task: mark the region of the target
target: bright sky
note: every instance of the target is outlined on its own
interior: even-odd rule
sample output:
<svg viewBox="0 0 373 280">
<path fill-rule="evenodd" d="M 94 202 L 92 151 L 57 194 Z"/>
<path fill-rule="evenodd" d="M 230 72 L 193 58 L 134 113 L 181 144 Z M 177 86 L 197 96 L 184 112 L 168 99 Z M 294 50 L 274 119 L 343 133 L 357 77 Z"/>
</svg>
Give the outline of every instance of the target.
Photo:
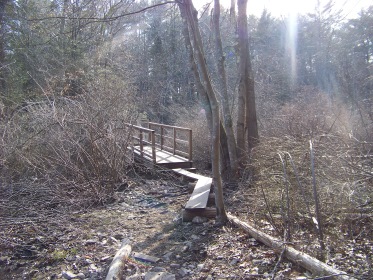
<svg viewBox="0 0 373 280">
<path fill-rule="evenodd" d="M 314 11 L 317 4 L 318 0 L 252 0 L 248 0 L 248 15 L 253 14 L 259 17 L 265 7 L 272 15 L 277 17 L 282 16 L 286 16 L 290 14 L 305 14 Z M 342 15 L 348 18 L 351 17 L 355 17 L 361 10 L 363 8 L 373 5 L 372 0 L 334 0 L 336 8 L 343 10 Z M 192 0 L 198 10 L 204 4 L 209 2 L 213 2 L 213 0 Z M 221 4 L 229 9 L 231 0 L 220 0 Z M 322 6 L 329 1 L 327 0 L 319 0 Z"/>
</svg>

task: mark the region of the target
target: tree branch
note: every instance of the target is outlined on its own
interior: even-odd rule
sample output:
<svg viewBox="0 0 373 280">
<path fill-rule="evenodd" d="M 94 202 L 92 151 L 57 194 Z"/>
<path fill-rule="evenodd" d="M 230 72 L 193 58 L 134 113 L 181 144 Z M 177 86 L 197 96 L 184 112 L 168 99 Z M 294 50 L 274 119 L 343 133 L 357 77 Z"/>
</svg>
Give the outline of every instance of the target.
<svg viewBox="0 0 373 280">
<path fill-rule="evenodd" d="M 59 16 L 55 16 L 39 18 L 32 18 L 30 19 L 28 18 L 25 20 L 33 22 L 36 21 L 41 21 L 53 19 L 58 19 L 79 20 L 92 20 L 92 22 L 107 22 L 114 21 L 120 18 L 144 12 L 144 11 L 164 5 L 169 4 L 174 4 L 177 2 L 175 1 L 166 1 L 166 2 L 155 4 L 136 11 L 122 14 L 112 17 L 105 17 L 101 18 L 97 17 L 77 17 Z"/>
</svg>

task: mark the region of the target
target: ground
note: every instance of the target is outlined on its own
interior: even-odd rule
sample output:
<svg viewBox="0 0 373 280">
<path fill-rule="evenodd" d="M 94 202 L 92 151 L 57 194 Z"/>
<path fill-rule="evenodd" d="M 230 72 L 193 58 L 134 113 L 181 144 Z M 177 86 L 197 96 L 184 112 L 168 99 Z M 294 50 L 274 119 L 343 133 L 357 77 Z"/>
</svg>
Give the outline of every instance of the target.
<svg viewBox="0 0 373 280">
<path fill-rule="evenodd" d="M 132 246 L 132 251 L 159 258 L 157 262 L 140 261 L 132 257 L 127 260 L 124 279 L 143 279 L 149 271 L 165 271 L 174 275 L 176 279 L 306 279 L 312 275 L 293 264 L 277 256 L 274 251 L 253 239 L 244 232 L 229 224 L 225 226 L 216 226 L 213 220 L 200 219 L 194 223 L 183 223 L 181 216 L 182 209 L 189 197 L 188 184 L 175 178 L 171 180 L 156 178 L 130 181 L 115 193 L 115 202 L 101 207 L 94 207 L 77 211 L 52 211 L 47 215 L 18 221 L 12 218 L 11 223 L 2 222 L 0 230 L 1 237 L 0 250 L 0 279 L 70 279 L 75 276 L 81 279 L 104 279 L 111 261 L 119 248 L 122 240 L 128 239 Z M 355 240 L 352 248 L 336 248 L 329 259 L 329 263 L 352 274 L 359 273 L 362 279 L 370 279 L 371 271 L 372 250 L 365 252 L 365 248 L 372 249 L 372 240 Z M 251 199 L 238 199 L 237 191 L 227 191 L 231 198 L 227 200 L 228 210 L 242 209 Z M 256 225 L 269 233 L 273 233 L 273 228 L 264 221 Z"/>
</svg>

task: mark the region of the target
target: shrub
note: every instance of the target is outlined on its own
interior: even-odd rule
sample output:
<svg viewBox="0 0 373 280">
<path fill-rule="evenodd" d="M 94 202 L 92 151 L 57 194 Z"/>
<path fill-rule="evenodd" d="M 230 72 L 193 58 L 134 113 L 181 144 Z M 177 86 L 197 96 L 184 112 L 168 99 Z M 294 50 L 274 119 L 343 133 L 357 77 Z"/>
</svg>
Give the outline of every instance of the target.
<svg viewBox="0 0 373 280">
<path fill-rule="evenodd" d="M 65 186 L 58 191 L 65 195 L 70 192 L 66 189 L 74 190 L 75 198 L 81 195 L 82 199 L 100 203 L 110 200 L 115 188 L 115 184 L 125 180 L 128 168 L 133 162 L 127 148 L 130 140 L 130 133 L 124 124 L 136 117 L 134 105 L 131 98 L 131 91 L 125 83 L 103 79 L 98 76 L 97 80 L 89 85 L 89 92 L 73 97 L 68 98 L 60 96 L 50 97 L 38 102 L 30 102 L 14 113 L 12 118 L 6 123 L 2 123 L 2 144 L 0 148 L 3 149 L 1 174 L 3 178 L 9 182 L 22 181 L 37 181 L 39 185 L 43 183 L 49 186 L 55 186 L 55 191 L 60 186 Z"/>
<path fill-rule="evenodd" d="M 178 118 L 176 122 L 176 125 L 192 129 L 193 137 L 193 156 L 194 166 L 204 169 L 209 167 L 210 161 L 210 135 L 204 110 L 198 104 L 193 107 L 183 111 L 179 110 Z"/>
<path fill-rule="evenodd" d="M 269 117 L 262 119 L 262 127 L 260 143 L 253 151 L 251 166 L 254 170 L 257 193 L 264 193 L 265 197 L 254 202 L 253 208 L 264 215 L 269 211 L 274 214 L 286 215 L 287 208 L 286 193 L 286 184 L 289 188 L 290 218 L 294 226 L 298 225 L 312 224 L 315 206 L 312 190 L 312 174 L 311 170 L 309 140 L 312 140 L 315 154 L 315 175 L 323 220 L 326 225 L 338 225 L 342 227 L 346 221 L 345 217 L 352 213 L 364 214 L 372 211 L 371 204 L 373 200 L 373 179 L 372 148 L 372 143 L 361 133 L 362 129 L 361 116 L 337 101 L 331 101 L 328 97 L 321 93 L 314 94 L 304 91 L 293 100 L 285 104 Z M 284 160 L 286 168 L 285 175 L 280 157 Z M 356 228 L 357 232 L 362 232 L 363 228 Z"/>
</svg>

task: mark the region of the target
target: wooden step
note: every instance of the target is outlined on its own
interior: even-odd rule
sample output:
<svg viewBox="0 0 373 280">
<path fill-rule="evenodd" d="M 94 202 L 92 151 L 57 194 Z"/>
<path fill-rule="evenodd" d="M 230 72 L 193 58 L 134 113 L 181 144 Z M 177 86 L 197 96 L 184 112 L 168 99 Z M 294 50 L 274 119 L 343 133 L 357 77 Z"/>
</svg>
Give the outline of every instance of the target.
<svg viewBox="0 0 373 280">
<path fill-rule="evenodd" d="M 206 208 L 210 192 L 212 182 L 212 178 L 206 177 L 199 175 L 202 177 L 198 179 L 198 180 L 193 192 L 190 198 L 185 207 L 185 209 L 201 209 Z"/>
<path fill-rule="evenodd" d="M 211 207 L 211 208 L 200 209 L 190 210 L 186 209 L 182 211 L 183 222 L 190 222 L 194 219 L 193 218 L 197 216 L 209 218 L 209 219 L 217 217 L 216 216 L 216 208 Z"/>
<path fill-rule="evenodd" d="M 201 178 L 206 178 L 206 177 L 189 171 L 185 170 L 186 169 L 176 168 L 178 169 L 173 169 L 173 171 L 179 174 L 193 179 L 198 180 Z"/>
</svg>

